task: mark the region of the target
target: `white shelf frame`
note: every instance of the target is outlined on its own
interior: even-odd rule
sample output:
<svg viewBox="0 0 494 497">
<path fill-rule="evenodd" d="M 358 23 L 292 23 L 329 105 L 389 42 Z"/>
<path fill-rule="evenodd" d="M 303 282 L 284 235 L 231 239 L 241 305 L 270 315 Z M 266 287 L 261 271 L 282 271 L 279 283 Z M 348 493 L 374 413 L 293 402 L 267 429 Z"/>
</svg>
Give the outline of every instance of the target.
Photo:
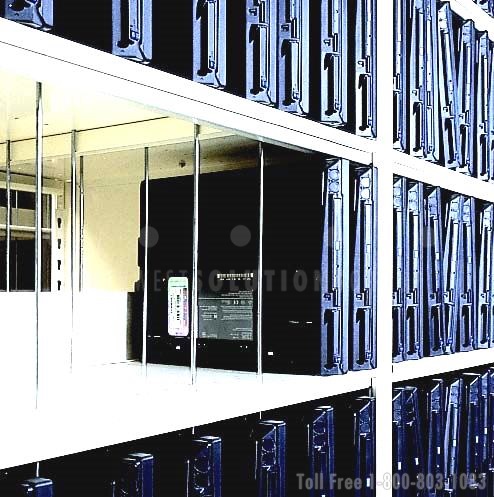
<svg viewBox="0 0 494 497">
<path fill-rule="evenodd" d="M 378 315 L 378 368 L 374 371 L 351 373 L 344 376 L 325 378 L 278 375 L 264 375 L 263 382 L 238 382 L 229 387 L 213 382 L 158 395 L 148 392 L 139 396 L 139 404 L 128 406 L 128 399 L 100 405 L 95 412 L 90 398 L 82 398 L 79 403 L 39 409 L 35 412 L 5 414 L 0 425 L 0 467 L 8 467 L 153 435 L 241 415 L 372 387 L 377 396 L 377 482 L 392 471 L 391 402 L 393 383 L 494 363 L 494 349 L 490 349 L 395 364 L 391 362 L 392 187 L 393 175 L 398 174 L 494 203 L 494 185 L 400 153 L 392 149 L 391 101 L 393 65 L 392 0 L 378 0 L 378 140 L 368 140 L 175 77 L 148 67 L 136 66 L 125 60 L 0 19 L 0 68 L 43 82 L 57 84 L 62 80 L 73 82 L 75 87 L 101 92 L 149 106 L 175 116 L 189 118 L 195 123 L 222 127 L 261 141 L 304 148 L 366 164 L 373 163 L 378 169 L 379 244 Z M 473 19 L 478 29 L 487 31 L 494 41 L 494 20 L 470 0 L 451 0 L 452 9 L 463 17 Z M 228 397 L 228 408 L 215 406 L 211 399 L 219 396 Z M 377 486 L 377 497 L 391 497 L 392 490 Z M 18 440 L 29 440 L 29 450 L 20 444 Z M 143 423 L 141 415 L 144 411 L 150 414 Z"/>
<path fill-rule="evenodd" d="M 234 130 L 254 139 L 278 144 L 289 143 L 298 147 L 313 150 L 369 165 L 377 143 L 372 141 L 286 113 L 280 115 L 280 111 L 177 77 L 146 66 L 139 66 L 106 53 L 65 40 L 0 18 L 0 49 L 2 54 L 0 67 L 36 81 L 58 85 L 63 81 L 70 82 L 75 88 L 104 93 L 160 110 L 172 115 L 189 118 L 194 122 Z"/>
<path fill-rule="evenodd" d="M 452 355 L 443 355 L 436 357 L 429 357 L 421 359 L 418 361 L 406 361 L 394 364 L 392 367 L 393 371 L 392 378 L 393 382 L 399 382 L 421 378 L 425 376 L 431 376 L 440 375 L 454 371 L 472 368 L 478 366 L 485 366 L 494 363 L 494 352 L 492 348 L 490 349 L 480 349 L 468 352 L 457 353 Z"/>
<path fill-rule="evenodd" d="M 372 385 L 374 371 L 351 372 L 344 376 L 328 377 L 264 374 L 260 383 L 254 375 L 235 372 L 201 370 L 197 386 L 182 385 L 166 388 L 160 383 L 149 384 L 142 378 L 137 384 L 138 394 L 124 389 L 116 394 L 95 389 L 90 396 L 69 389 L 60 391 L 60 398 L 55 399 L 55 404 L 42 405 L 35 411 L 3 412 L 0 428 L 1 449 L 0 454 L 0 468 L 6 468 L 165 433 L 222 420 L 356 391 L 368 391 Z M 170 367 L 169 376 L 176 374 L 176 368 Z M 222 381 L 222 375 L 229 375 L 229 382 Z"/>
</svg>

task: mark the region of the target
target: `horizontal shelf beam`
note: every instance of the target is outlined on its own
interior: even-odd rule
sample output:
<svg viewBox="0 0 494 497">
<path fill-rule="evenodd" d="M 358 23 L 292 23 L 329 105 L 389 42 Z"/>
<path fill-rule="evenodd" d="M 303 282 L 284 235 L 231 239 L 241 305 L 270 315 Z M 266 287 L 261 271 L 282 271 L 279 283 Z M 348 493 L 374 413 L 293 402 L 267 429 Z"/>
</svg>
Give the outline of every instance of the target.
<svg viewBox="0 0 494 497">
<path fill-rule="evenodd" d="M 461 17 L 466 20 L 473 20 L 476 28 L 480 31 L 487 31 L 490 39 L 494 41 L 494 19 L 477 4 L 472 0 L 449 0 L 452 10 Z"/>
<path fill-rule="evenodd" d="M 421 359 L 417 361 L 405 361 L 401 363 L 394 364 L 392 378 L 393 382 L 399 382 L 432 376 L 450 372 L 484 365 L 494 363 L 494 349 L 482 349 L 468 352 L 458 353 L 451 355 L 444 355 L 436 357 L 429 357 Z"/>
<path fill-rule="evenodd" d="M 91 90 L 129 100 L 166 113 L 188 118 L 194 121 L 237 131 L 252 138 L 278 144 L 286 144 L 335 156 L 370 165 L 373 150 L 377 147 L 375 142 L 358 136 L 249 101 L 245 99 L 192 82 L 146 66 L 138 66 L 134 63 L 88 47 L 2 19 L 0 19 L 0 67 L 6 71 L 11 71 L 31 79 L 56 85 L 62 82 L 70 82 L 74 89 Z"/>
<path fill-rule="evenodd" d="M 127 384 L 118 394 L 98 387 L 102 382 L 98 382 L 94 388 L 84 388 L 82 393 L 68 382 L 66 391 L 53 392 L 53 400 L 47 404 L 42 402 L 38 411 L 15 413 L 3 412 L 0 433 L 3 448 L 0 452 L 0 468 L 11 467 L 188 428 L 240 416 L 370 388 L 375 371 L 352 372 L 342 376 L 325 377 L 264 374 L 262 384 L 255 375 L 199 369 L 197 386 L 172 386 L 168 391 L 162 383 L 141 383 L 140 395 L 130 392 Z M 173 366 L 170 370 L 173 376 Z"/>
<path fill-rule="evenodd" d="M 437 186 L 465 195 L 474 197 L 483 200 L 494 202 L 494 183 L 487 182 L 458 172 L 439 165 L 428 162 L 422 159 L 412 157 L 407 154 L 393 150 L 393 173 L 402 176 L 429 184 L 433 186 Z"/>
</svg>

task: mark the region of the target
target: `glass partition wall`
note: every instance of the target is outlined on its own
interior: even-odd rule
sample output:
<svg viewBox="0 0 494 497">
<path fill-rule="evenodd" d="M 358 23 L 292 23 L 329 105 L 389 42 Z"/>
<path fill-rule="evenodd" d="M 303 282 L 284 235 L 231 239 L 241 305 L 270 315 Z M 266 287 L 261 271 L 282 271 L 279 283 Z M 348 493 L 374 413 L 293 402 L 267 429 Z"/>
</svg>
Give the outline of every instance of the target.
<svg viewBox="0 0 494 497">
<path fill-rule="evenodd" d="M 14 372 L 16 383 L 1 382 L 0 392 L 13 408 L 61 402 L 83 402 L 87 395 L 110 401 L 136 394 L 187 386 L 260 380 L 263 373 L 336 374 L 349 367 L 339 364 L 342 344 L 330 341 L 342 335 L 348 319 L 336 310 L 320 315 L 325 271 L 323 224 L 329 222 L 320 204 L 325 173 L 330 180 L 336 166 L 315 153 L 265 144 L 229 131 L 198 124 L 112 97 L 29 81 L 4 73 L 1 97 L 0 224 L 0 306 L 2 317 L 0 347 L 8 352 L 0 366 L 4 379 Z M 348 263 L 334 261 L 341 292 L 347 292 Z"/>
<path fill-rule="evenodd" d="M 198 326 L 197 349 L 198 383 L 209 380 L 225 382 L 230 381 L 256 379 L 261 370 L 259 350 L 262 342 L 258 316 L 261 196 L 261 167 L 258 142 L 223 130 L 201 126 L 199 136 L 200 173 L 198 180 L 198 298 L 197 321 Z"/>
<path fill-rule="evenodd" d="M 145 179 L 145 160 L 143 147 L 138 149 L 80 154 L 77 161 L 79 188 L 78 286 L 74 289 L 73 368 L 86 386 L 96 384 L 114 394 L 121 393 L 122 389 L 131 393 L 141 378 L 142 350 L 142 291 L 139 287 L 140 276 L 138 260 L 140 233 L 140 197 L 141 185 Z"/>
<path fill-rule="evenodd" d="M 141 186 L 141 238 L 148 241 L 142 246 L 140 264 L 142 273 L 147 279 L 143 281 L 145 314 L 144 323 L 146 328 L 145 354 L 147 382 L 152 386 L 165 385 L 169 388 L 179 388 L 186 384 L 192 384 L 192 362 L 193 358 L 192 339 L 193 290 L 194 203 L 195 199 L 194 186 L 195 161 L 194 148 L 194 127 L 192 123 L 170 117 L 164 125 L 163 132 L 167 142 L 146 150 L 148 163 L 147 182 Z"/>
<path fill-rule="evenodd" d="M 122 102 L 108 103 L 108 97 L 104 104 L 111 116 L 121 116 L 120 120 L 101 129 L 77 129 L 75 149 L 75 200 L 73 204 L 75 230 L 73 243 L 74 265 L 72 367 L 72 384 L 76 378 L 78 389 L 86 389 L 93 396 L 99 391 L 104 398 L 126 399 L 130 395 L 160 388 L 174 388 L 192 384 L 191 369 L 190 296 L 182 294 L 176 284 L 180 283 L 181 271 L 188 271 L 192 257 L 192 224 L 193 190 L 189 185 L 193 170 L 193 125 L 177 118 L 166 116 Z M 176 176 L 187 178 L 187 185 L 179 197 L 172 182 Z M 176 302 L 179 297 L 185 299 L 182 304 Z"/>
<path fill-rule="evenodd" d="M 2 355 L 0 366 L 0 394 L 4 410 L 33 408 L 36 404 L 37 367 L 36 304 L 36 290 L 40 288 L 38 273 L 47 275 L 37 264 L 37 254 L 40 229 L 36 217 L 37 187 L 36 140 L 36 96 L 39 86 L 27 79 L 2 73 L 0 89 L 0 230 L 0 348 Z"/>
</svg>

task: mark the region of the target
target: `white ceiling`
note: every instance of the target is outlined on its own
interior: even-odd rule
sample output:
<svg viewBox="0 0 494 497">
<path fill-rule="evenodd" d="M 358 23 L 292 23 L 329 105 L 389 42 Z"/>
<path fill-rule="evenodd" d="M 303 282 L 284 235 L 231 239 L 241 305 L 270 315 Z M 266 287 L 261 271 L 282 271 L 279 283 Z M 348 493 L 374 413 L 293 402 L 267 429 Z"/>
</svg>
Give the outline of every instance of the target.
<svg viewBox="0 0 494 497">
<path fill-rule="evenodd" d="M 234 169 L 246 167 L 253 167 L 257 165 L 257 142 L 237 135 L 232 135 L 219 138 L 207 138 L 201 142 L 201 172 L 205 173 L 228 169 Z M 143 149 L 127 149 L 118 151 L 104 152 L 87 156 L 84 163 L 85 171 L 85 182 L 93 184 L 122 181 L 138 177 L 142 179 L 144 175 L 144 154 Z M 189 141 L 149 147 L 149 157 L 150 179 L 192 174 L 194 165 L 194 146 L 192 136 Z M 43 177 L 65 181 L 69 180 L 71 175 L 70 159 L 66 157 L 56 157 L 43 159 Z M 35 163 L 25 162 L 12 165 L 12 172 L 28 176 L 35 176 Z M 5 169 L 0 164 L 0 173 Z"/>
<path fill-rule="evenodd" d="M 43 119 L 45 135 L 55 135 L 69 132 L 73 129 L 84 130 L 165 117 L 164 114 L 134 103 L 103 94 L 93 93 L 81 93 L 80 89 L 71 90 L 70 81 L 65 81 L 59 86 L 42 84 Z M 36 122 L 36 86 L 35 82 L 4 71 L 0 71 L 0 143 L 8 140 L 15 141 L 34 138 Z"/>
<path fill-rule="evenodd" d="M 132 132 L 115 126 L 128 123 L 134 123 L 167 117 L 155 110 L 104 94 L 92 93 L 81 93 L 79 89 L 71 91 L 70 82 L 61 82 L 61 86 L 42 84 L 44 137 L 70 133 L 74 129 L 78 131 L 91 130 L 92 136 L 99 137 L 106 148 L 106 135 L 101 128 L 111 128 L 113 135 Z M 12 168 L 13 173 L 34 177 L 34 142 L 24 142 L 35 137 L 36 115 L 36 85 L 33 81 L 0 70 L 0 144 L 9 140 L 25 144 L 32 153 L 28 154 L 32 159 L 14 161 Z M 149 147 L 150 178 L 192 174 L 194 149 L 192 131 L 192 124 L 169 116 L 165 127 L 160 128 L 159 141 L 164 144 Z M 201 172 L 211 172 L 221 170 L 255 166 L 257 162 L 257 142 L 248 138 L 211 128 L 202 128 L 201 133 Z M 87 162 L 96 165 L 99 181 L 106 181 L 110 178 L 124 178 L 143 174 L 143 147 L 138 145 L 130 149 L 97 152 L 87 157 Z M 70 180 L 70 162 L 65 145 L 63 154 L 45 154 L 43 162 L 43 177 L 59 180 Z M 136 144 L 147 142 L 148 136 L 138 135 Z M 2 157 L 0 159 L 0 172 L 4 169 Z"/>
</svg>

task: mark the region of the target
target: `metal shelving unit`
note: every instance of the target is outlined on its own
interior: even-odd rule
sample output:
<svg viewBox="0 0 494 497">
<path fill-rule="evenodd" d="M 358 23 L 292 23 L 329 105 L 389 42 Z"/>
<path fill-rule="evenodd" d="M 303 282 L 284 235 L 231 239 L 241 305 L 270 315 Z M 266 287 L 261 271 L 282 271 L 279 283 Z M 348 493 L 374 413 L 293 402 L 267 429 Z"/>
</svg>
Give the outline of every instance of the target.
<svg viewBox="0 0 494 497">
<path fill-rule="evenodd" d="M 237 373 L 225 373 L 231 381 L 218 383 L 217 373 L 202 375 L 196 387 L 185 387 L 167 390 L 161 386 L 136 388 L 135 394 L 129 396 L 128 390 L 109 397 L 106 392 L 93 391 L 90 395 L 80 395 L 75 392 L 64 392 L 47 405 L 41 407 L 36 411 L 20 413 L 5 413 L 2 417 L 0 467 L 8 467 L 51 458 L 200 425 L 326 397 L 370 388 L 374 377 L 374 371 L 366 371 L 331 378 L 323 377 L 265 374 L 261 384 L 248 375 L 243 377 Z M 23 443 L 19 444 L 20 437 L 24 440 L 29 440 L 29 451 Z M 219 397 L 228 399 L 228 403 L 213 401 Z M 141 416 L 146 412 L 145 423 Z"/>
<path fill-rule="evenodd" d="M 377 318 L 378 340 L 378 366 L 375 370 L 334 377 L 317 377 L 265 374 L 259 379 L 226 372 L 206 375 L 194 386 L 180 389 L 136 388 L 134 402 L 130 404 L 128 396 L 118 394 L 104 401 L 103 391 L 62 396 L 32 412 L 2 412 L 0 467 L 12 466 L 171 431 L 241 415 L 348 392 L 372 388 L 377 400 L 377 483 L 387 473 L 392 473 L 391 404 L 393 383 L 494 362 L 494 348 L 392 365 L 391 280 L 393 206 L 392 201 L 393 175 L 397 174 L 494 203 L 494 185 L 394 151 L 392 140 L 393 42 L 392 1 L 378 0 L 378 140 L 368 140 L 230 95 L 145 67 L 0 19 L 0 68 L 46 83 L 66 82 L 76 89 L 93 90 L 135 102 L 171 115 L 189 118 L 195 123 L 234 130 L 248 137 L 268 143 L 286 144 L 378 167 L 378 297 Z M 494 41 L 494 20 L 470 0 L 451 0 L 452 9 L 464 18 L 472 18 L 479 30 L 487 30 Z M 151 143 L 160 143 L 161 132 L 166 126 L 166 119 L 151 120 L 127 125 L 146 133 Z M 55 150 L 70 144 L 70 134 L 62 133 L 45 139 L 45 148 Z M 96 151 L 101 136 L 88 131 L 79 141 L 84 152 Z M 230 409 L 207 400 L 214 395 L 228 397 Z M 377 485 L 377 497 L 389 497 L 393 490 Z M 222 382 L 218 392 L 218 375 L 230 376 L 231 382 Z M 140 414 L 144 411 L 151 413 L 143 424 Z M 29 451 L 18 441 L 29 440 Z M 33 148 L 25 143 L 27 157 Z"/>
</svg>

